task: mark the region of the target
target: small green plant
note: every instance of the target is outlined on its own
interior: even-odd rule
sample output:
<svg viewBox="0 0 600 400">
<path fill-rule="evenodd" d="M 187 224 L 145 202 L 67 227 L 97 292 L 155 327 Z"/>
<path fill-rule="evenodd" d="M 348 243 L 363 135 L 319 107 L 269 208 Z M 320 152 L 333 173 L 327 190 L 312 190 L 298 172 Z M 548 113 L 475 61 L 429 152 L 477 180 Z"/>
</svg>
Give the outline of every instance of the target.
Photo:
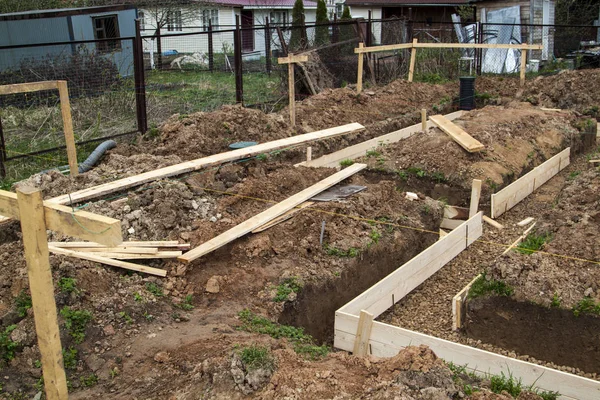
<svg viewBox="0 0 600 400">
<path fill-rule="evenodd" d="M 502 371 L 501 375 L 495 375 L 491 377 L 490 382 L 490 390 L 495 393 L 499 394 L 505 391 L 515 398 L 520 394 L 523 389 L 522 381 L 515 379 L 510 373 L 508 377 Z"/>
<path fill-rule="evenodd" d="M 117 376 L 119 375 L 119 369 L 117 367 L 113 367 L 115 368 L 110 369 L 109 373 L 111 377 L 111 379 L 113 379 Z"/>
<path fill-rule="evenodd" d="M 193 301 L 193 297 L 190 293 L 189 295 L 186 295 L 186 296 L 180 304 L 179 302 L 179 307 L 184 310 L 187 311 L 194 309 L 194 307 L 192 303 Z"/>
<path fill-rule="evenodd" d="M 11 332 L 15 330 L 18 327 L 15 325 L 9 325 L 3 330 L 5 331 L 0 332 L 0 358 L 4 359 L 4 360 L 8 361 L 12 360 L 15 356 L 15 352 L 18 345 L 18 343 L 13 341 L 10 337 Z"/>
<path fill-rule="evenodd" d="M 354 161 L 349 159 L 345 159 L 341 161 L 340 162 L 340 166 L 345 167 L 346 167 L 350 166 L 354 164 Z"/>
<path fill-rule="evenodd" d="M 73 310 L 68 307 L 64 307 L 60 312 L 61 316 L 65 319 L 65 327 L 69 332 L 69 333 L 76 343 L 82 343 L 85 338 L 85 332 L 87 325 L 93 318 L 91 312 L 84 310 Z"/>
<path fill-rule="evenodd" d="M 370 158 L 373 157 L 378 157 L 382 154 L 378 151 L 373 149 L 372 150 L 368 150 L 366 153 L 366 156 Z"/>
<path fill-rule="evenodd" d="M 93 373 L 92 374 L 85 376 L 81 376 L 80 378 L 80 382 L 82 386 L 87 387 L 91 387 L 95 386 L 98 382 L 98 376 Z"/>
<path fill-rule="evenodd" d="M 544 400 L 556 400 L 559 398 L 560 394 L 559 392 L 551 391 L 539 391 L 535 390 L 534 392 Z"/>
<path fill-rule="evenodd" d="M 260 161 L 266 161 L 268 157 L 268 155 L 264 153 L 263 153 L 256 155 L 256 159 Z"/>
<path fill-rule="evenodd" d="M 293 293 L 297 293 L 301 290 L 302 286 L 297 277 L 291 277 L 289 278 L 285 278 L 281 284 L 276 287 L 277 292 L 272 301 L 278 302 L 282 302 L 287 301 L 290 294 Z"/>
<path fill-rule="evenodd" d="M 154 316 L 150 314 L 146 311 L 145 311 L 143 315 L 146 320 L 150 322 L 154 320 Z"/>
<path fill-rule="evenodd" d="M 551 240 L 552 236 L 550 233 L 542 234 L 538 235 L 534 233 L 530 233 L 515 249 L 517 251 L 523 254 L 531 254 L 541 249 L 544 244 L 548 241 Z"/>
<path fill-rule="evenodd" d="M 552 308 L 559 308 L 561 304 L 561 299 L 558 294 L 558 293 L 555 292 L 552 298 L 550 306 Z"/>
<path fill-rule="evenodd" d="M 146 290 L 152 294 L 157 297 L 161 297 L 165 295 L 164 294 L 161 287 L 159 286 L 155 283 L 151 282 L 147 282 L 145 286 L 146 286 Z"/>
<path fill-rule="evenodd" d="M 130 315 L 128 313 L 124 312 L 119 312 L 117 315 L 121 318 L 125 320 L 125 322 L 129 325 L 131 325 L 134 321 Z"/>
<path fill-rule="evenodd" d="M 406 181 L 408 178 L 408 174 L 407 172 L 402 170 L 400 170 L 396 171 L 396 173 L 399 177 L 402 180 Z"/>
<path fill-rule="evenodd" d="M 569 175 L 567 179 L 570 180 L 574 180 L 577 176 L 581 174 L 581 171 L 572 171 Z"/>
<path fill-rule="evenodd" d="M 160 131 L 157 126 L 156 123 L 151 123 L 149 127 L 149 128 L 144 136 L 149 140 L 154 139 L 160 136 Z"/>
<path fill-rule="evenodd" d="M 586 296 L 576 304 L 573 308 L 573 314 L 577 317 L 584 313 L 600 315 L 600 303 L 596 303 L 590 296 Z"/>
<path fill-rule="evenodd" d="M 63 349 L 62 353 L 63 355 L 63 359 L 64 367 L 68 369 L 75 369 L 77 365 L 77 360 L 78 352 L 75 348 L 71 347 L 67 348 L 69 349 Z"/>
<path fill-rule="evenodd" d="M 34 367 L 37 368 L 41 368 L 42 366 L 41 360 L 38 359 L 34 361 Z"/>
<path fill-rule="evenodd" d="M 373 228 L 370 233 L 369 236 L 373 244 L 377 244 L 379 240 L 382 236 L 382 234 L 375 229 Z"/>
<path fill-rule="evenodd" d="M 26 317 L 28 309 L 32 308 L 32 303 L 31 296 L 23 289 L 15 299 L 15 305 L 17 312 L 20 317 Z"/>
<path fill-rule="evenodd" d="M 246 347 L 242 348 L 238 351 L 238 355 L 248 371 L 254 371 L 252 370 L 262 369 L 273 370 L 275 365 L 274 359 L 271 354 L 269 348 L 257 345 L 253 345 Z"/>
<path fill-rule="evenodd" d="M 79 294 L 80 290 L 76 287 L 76 279 L 67 277 L 63 277 L 58 280 L 57 285 L 59 289 L 62 293 L 68 293 Z"/>
<path fill-rule="evenodd" d="M 133 296 L 134 297 L 134 301 L 138 302 L 142 302 L 143 300 L 143 298 L 139 292 L 135 292 Z"/>
<path fill-rule="evenodd" d="M 495 294 L 499 296 L 510 296 L 514 293 L 514 289 L 506 283 L 502 281 L 491 279 L 488 280 L 485 273 L 484 273 L 474 282 L 469 290 L 468 297 L 470 299 L 482 296 L 491 293 Z"/>
<path fill-rule="evenodd" d="M 266 318 L 257 315 L 246 309 L 238 314 L 242 323 L 241 330 L 269 335 L 275 339 L 286 338 L 291 342 L 295 351 L 300 354 L 310 359 L 314 360 L 322 358 L 328 354 L 329 348 L 325 345 L 320 346 L 316 345 L 313 338 L 309 335 L 305 333 L 303 329 L 285 325 L 281 325 L 273 322 Z"/>
<path fill-rule="evenodd" d="M 360 250 L 356 248 L 352 247 L 347 250 L 345 250 L 330 246 L 330 245 L 326 244 L 325 249 L 328 255 L 332 256 L 343 257 L 348 257 L 352 258 L 356 257 L 360 254 Z"/>
</svg>

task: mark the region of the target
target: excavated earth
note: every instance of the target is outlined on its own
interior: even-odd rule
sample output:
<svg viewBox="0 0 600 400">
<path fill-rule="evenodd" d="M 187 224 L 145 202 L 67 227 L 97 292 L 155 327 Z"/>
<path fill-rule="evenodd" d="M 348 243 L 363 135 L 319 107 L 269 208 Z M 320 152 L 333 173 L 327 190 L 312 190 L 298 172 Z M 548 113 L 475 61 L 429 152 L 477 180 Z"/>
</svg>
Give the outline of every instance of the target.
<svg viewBox="0 0 600 400">
<path fill-rule="evenodd" d="M 295 352 L 293 341 L 246 331 L 239 313 L 246 309 L 275 323 L 302 327 L 319 344 L 332 342 L 333 311 L 434 242 L 445 203 L 465 205 L 473 177 L 485 180 L 484 198 L 567 146 L 579 147 L 578 113 L 541 111 L 522 101 L 558 108 L 561 95 L 542 83 L 551 82 L 565 91 L 580 87 L 582 96 L 571 99 L 570 108 L 582 113 L 600 102 L 593 71 L 567 73 L 530 82 L 520 93 L 509 92 L 513 80 L 481 78 L 477 90 L 491 94 L 488 107 L 468 113 L 458 123 L 488 148 L 483 153 L 468 154 L 436 129 L 381 149 L 362 160 L 370 166 L 344 183 L 367 186 L 364 191 L 339 202 L 320 202 L 297 213 L 293 218 L 263 232 L 248 235 L 188 265 L 173 261 L 138 262 L 168 270 L 168 278 L 150 277 L 64 256 L 50 256 L 55 284 L 73 277 L 77 290 L 56 286 L 57 307 L 89 311 L 93 317 L 84 330 L 86 339 L 78 344 L 65 327 L 65 316 L 59 316 L 63 348 L 77 350 L 76 360 L 66 368 L 73 398 L 156 399 L 241 398 L 433 399 L 444 398 L 509 399 L 509 395 L 486 392 L 489 382 L 476 382 L 484 391 L 470 394 L 461 383 L 472 379 L 453 372 L 427 348 L 409 347 L 392 359 L 358 358 L 339 351 L 314 359 Z M 48 198 L 184 161 L 228 150 L 229 145 L 240 140 L 263 142 L 353 122 L 365 124 L 366 131 L 312 144 L 315 157 L 418 122 L 421 109 L 443 114 L 454 110 L 452 99 L 459 92 L 456 84 L 434 85 L 396 81 L 385 87 L 371 89 L 358 96 L 350 88 L 325 91 L 298 104 L 296 129 L 288 125 L 285 111 L 271 115 L 233 105 L 214 112 L 171 117 L 155 135 L 117 146 L 95 169 L 72 180 L 54 172 L 33 176 L 25 184 L 41 187 Z M 121 219 L 124 238 L 132 240 L 178 240 L 196 246 L 333 173 L 330 169 L 293 168 L 292 164 L 303 159 L 303 146 L 175 178 L 161 180 L 82 205 L 85 210 Z M 0 336 L 0 350 L 5 360 L 0 363 L 0 398 L 30 398 L 41 389 L 39 355 L 31 309 L 22 306 L 29 290 L 19 225 L 13 222 L 0 228 Z M 455 272 L 445 280 L 463 286 L 481 269 L 495 260 L 479 242 L 442 270 Z M 440 333 L 434 318 L 448 322 L 451 318 L 434 316 L 435 300 L 417 290 L 392 310 L 393 315 L 414 296 L 422 307 L 420 316 L 397 314 L 403 325 L 429 333 Z M 270 349 L 271 363 L 256 370 L 241 357 L 242 350 L 255 345 Z M 494 240 L 504 244 L 517 235 L 517 229 L 485 230 Z M 566 298 L 577 299 L 581 285 L 571 291 L 560 286 L 565 308 L 571 305 Z M 14 359 L 5 358 L 7 340 L 17 344 Z M 437 335 L 471 343 L 477 341 L 448 332 Z M 300 288 L 280 296 L 280 290 L 293 281 Z M 411 201 L 404 197 L 407 190 L 419 193 L 419 200 Z M 52 232 L 49 240 L 70 240 Z M 581 186 L 584 174 L 568 183 Z M 533 394 L 523 392 L 519 399 L 539 398 Z M 515 284 L 515 293 L 527 293 Z"/>
</svg>

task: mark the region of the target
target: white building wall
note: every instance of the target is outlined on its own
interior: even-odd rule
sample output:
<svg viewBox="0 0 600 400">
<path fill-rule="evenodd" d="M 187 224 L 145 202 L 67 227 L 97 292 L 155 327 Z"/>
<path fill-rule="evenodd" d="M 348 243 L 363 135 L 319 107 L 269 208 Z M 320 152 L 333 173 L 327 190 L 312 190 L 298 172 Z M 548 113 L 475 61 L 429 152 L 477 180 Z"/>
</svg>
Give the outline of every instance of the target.
<svg viewBox="0 0 600 400">
<path fill-rule="evenodd" d="M 352 18 L 363 18 L 366 20 L 368 20 L 369 11 L 371 11 L 371 16 L 372 20 L 378 20 L 382 19 L 382 11 L 381 7 L 365 7 L 351 6 L 350 10 Z M 381 43 L 381 22 L 373 22 L 372 27 L 374 38 L 374 45 Z"/>
</svg>

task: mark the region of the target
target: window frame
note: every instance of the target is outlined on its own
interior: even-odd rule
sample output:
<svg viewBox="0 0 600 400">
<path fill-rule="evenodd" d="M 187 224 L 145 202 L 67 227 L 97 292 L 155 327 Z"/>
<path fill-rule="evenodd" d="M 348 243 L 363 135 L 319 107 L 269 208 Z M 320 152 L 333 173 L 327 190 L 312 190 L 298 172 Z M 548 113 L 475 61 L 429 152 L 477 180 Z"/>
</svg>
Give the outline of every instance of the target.
<svg viewBox="0 0 600 400">
<path fill-rule="evenodd" d="M 213 29 L 219 29 L 219 9 L 205 9 L 201 11 L 202 27 L 202 31 L 208 31 L 209 21 Z"/>
<path fill-rule="evenodd" d="M 289 24 L 289 14 L 288 10 L 280 10 L 276 11 L 271 11 L 269 14 L 269 21 L 271 25 L 282 27 L 287 27 Z M 277 18 L 276 22 L 274 18 L 273 19 L 274 15 L 279 15 L 277 16 L 282 18 Z M 283 22 L 280 21 L 283 19 Z"/>
<path fill-rule="evenodd" d="M 167 21 L 166 22 L 166 27 L 168 32 L 179 32 L 183 31 L 182 14 L 182 10 L 169 10 L 166 17 Z"/>
<path fill-rule="evenodd" d="M 91 16 L 94 35 L 94 39 L 103 41 L 96 42 L 96 50 L 100 53 L 109 53 L 121 50 L 120 31 L 118 15 L 116 14 L 107 15 Z M 108 32 L 106 28 L 106 20 L 112 19 L 114 26 L 114 36 L 108 36 Z M 102 26 L 98 28 L 97 21 L 103 21 Z M 100 31 L 104 37 L 99 37 Z M 102 40 L 104 39 L 116 39 L 114 40 Z"/>
</svg>

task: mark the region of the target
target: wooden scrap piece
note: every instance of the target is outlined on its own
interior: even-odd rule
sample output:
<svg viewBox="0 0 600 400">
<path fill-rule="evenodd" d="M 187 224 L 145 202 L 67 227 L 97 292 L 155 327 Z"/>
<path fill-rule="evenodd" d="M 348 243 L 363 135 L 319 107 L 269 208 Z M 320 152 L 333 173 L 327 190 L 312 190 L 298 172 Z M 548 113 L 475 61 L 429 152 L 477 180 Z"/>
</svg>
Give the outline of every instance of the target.
<svg viewBox="0 0 600 400">
<path fill-rule="evenodd" d="M 110 258 L 116 260 L 124 260 L 147 259 L 163 259 L 176 258 L 182 255 L 182 251 L 164 251 L 158 252 L 154 254 L 138 253 L 132 251 L 128 253 L 108 252 L 100 252 L 78 251 L 76 250 L 77 253 L 84 253 L 89 255 L 93 255 Z"/>
<path fill-rule="evenodd" d="M 453 324 L 453 330 L 457 330 L 462 328 L 463 316 L 465 311 L 464 308 L 465 300 L 467 299 L 469 291 L 471 286 L 483 275 L 479 274 L 466 286 L 454 296 L 452 302 Z"/>
<path fill-rule="evenodd" d="M 473 217 L 478 211 L 480 198 L 481 193 L 482 181 L 478 179 L 474 179 L 472 183 L 472 188 L 470 205 L 469 212 L 469 218 Z"/>
<path fill-rule="evenodd" d="M 177 259 L 183 262 L 189 263 L 200 257 L 217 249 L 273 220 L 319 193 L 353 175 L 366 167 L 366 164 L 360 164 L 356 163 L 338 172 L 300 192 L 277 204 L 234 227 L 181 256 Z"/>
<path fill-rule="evenodd" d="M 528 217 L 523 220 L 517 223 L 517 225 L 522 227 L 527 225 L 533 222 L 534 218 L 532 217 Z"/>
<path fill-rule="evenodd" d="M 483 221 L 496 228 L 497 229 L 503 229 L 504 227 L 503 225 L 492 219 L 484 215 L 483 217 Z"/>
<path fill-rule="evenodd" d="M 252 233 L 258 233 L 268 229 L 290 219 L 294 216 L 293 215 L 305 208 L 310 207 L 316 203 L 312 201 L 306 201 L 293 209 L 278 217 L 258 228 L 253 230 Z"/>
<path fill-rule="evenodd" d="M 471 136 L 461 128 L 441 115 L 434 115 L 429 118 L 438 128 L 448 135 L 462 147 L 467 151 L 472 153 L 481 151 L 486 147 Z"/>
<path fill-rule="evenodd" d="M 363 357 L 369 354 L 369 337 L 370 339 L 373 323 L 374 315 L 362 309 L 359 316 L 358 329 L 357 327 L 356 338 L 354 344 L 353 355 Z"/>
</svg>

